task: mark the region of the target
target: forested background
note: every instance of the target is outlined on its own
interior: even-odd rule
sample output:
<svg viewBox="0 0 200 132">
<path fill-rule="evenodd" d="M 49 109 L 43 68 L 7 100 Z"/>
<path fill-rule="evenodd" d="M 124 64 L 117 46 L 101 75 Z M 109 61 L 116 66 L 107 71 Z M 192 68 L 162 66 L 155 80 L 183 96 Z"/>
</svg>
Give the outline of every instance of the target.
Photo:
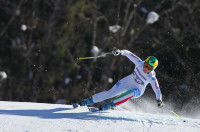
<svg viewBox="0 0 200 132">
<path fill-rule="evenodd" d="M 42 102 L 55 103 L 60 99 L 64 99 L 68 103 L 82 99 L 101 91 L 110 89 L 117 81 L 133 72 L 134 64 L 125 57 L 119 56 L 108 55 L 104 58 L 99 58 L 95 60 L 81 60 L 77 61 L 76 57 L 94 56 L 90 50 L 95 46 L 100 50 L 99 54 L 111 51 L 113 47 L 130 50 L 143 60 L 148 56 L 153 55 L 157 57 L 159 61 L 159 65 L 156 70 L 157 76 L 163 96 L 163 101 L 171 100 L 180 109 L 187 103 L 198 106 L 200 97 L 200 16 L 200 0 L 0 0 L 0 71 L 4 71 L 7 75 L 7 79 L 1 79 L 0 86 L 0 100 L 9 101 L 19 101 Z M 147 16 L 150 11 L 155 11 L 159 16 L 159 20 L 151 24 L 146 23 Z M 142 98 L 147 97 L 156 98 L 149 84 Z M 115 32 L 110 32 L 109 26 L 117 25 L 121 28 Z"/>
</svg>

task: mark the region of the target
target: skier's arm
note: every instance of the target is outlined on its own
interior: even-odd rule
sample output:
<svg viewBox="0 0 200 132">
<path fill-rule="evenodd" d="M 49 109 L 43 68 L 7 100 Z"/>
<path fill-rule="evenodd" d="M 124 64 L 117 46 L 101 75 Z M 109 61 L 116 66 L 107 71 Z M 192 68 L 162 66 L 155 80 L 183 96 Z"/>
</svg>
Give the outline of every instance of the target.
<svg viewBox="0 0 200 132">
<path fill-rule="evenodd" d="M 125 56 L 131 60 L 134 64 L 138 64 L 136 63 L 141 62 L 143 61 L 137 56 L 131 52 L 127 50 L 121 50 L 121 55 Z"/>
<path fill-rule="evenodd" d="M 155 94 L 156 94 L 156 98 L 157 100 L 161 100 L 162 102 L 162 96 L 161 91 L 159 87 L 158 81 L 157 81 L 156 77 L 152 77 L 152 78 L 151 82 L 150 82 Z"/>
</svg>

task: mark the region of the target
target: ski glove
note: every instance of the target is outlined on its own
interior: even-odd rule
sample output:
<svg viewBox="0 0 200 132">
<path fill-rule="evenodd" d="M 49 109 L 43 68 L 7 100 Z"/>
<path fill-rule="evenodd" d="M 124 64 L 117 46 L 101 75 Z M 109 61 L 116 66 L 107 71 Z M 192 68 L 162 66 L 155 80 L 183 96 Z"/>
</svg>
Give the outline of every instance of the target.
<svg viewBox="0 0 200 132">
<path fill-rule="evenodd" d="M 114 56 L 117 56 L 121 54 L 121 51 L 118 49 L 113 49 L 112 52 Z"/>
<path fill-rule="evenodd" d="M 162 100 L 157 100 L 157 103 L 158 107 L 162 108 L 165 104 L 164 104 Z"/>
</svg>

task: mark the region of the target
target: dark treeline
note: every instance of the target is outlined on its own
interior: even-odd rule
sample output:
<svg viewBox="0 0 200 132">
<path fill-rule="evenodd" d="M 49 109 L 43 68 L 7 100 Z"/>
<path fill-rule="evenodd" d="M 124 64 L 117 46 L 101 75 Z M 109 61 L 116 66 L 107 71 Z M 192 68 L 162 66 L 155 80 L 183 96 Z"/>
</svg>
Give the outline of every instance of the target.
<svg viewBox="0 0 200 132">
<path fill-rule="evenodd" d="M 43 102 L 55 103 L 59 99 L 66 99 L 67 103 L 88 97 L 97 92 L 110 89 L 117 81 L 123 77 L 132 73 L 134 66 L 126 57 L 109 55 L 105 58 L 100 58 L 96 60 L 85 60 L 77 61 L 76 57 L 93 56 L 91 50 L 93 46 L 97 46 L 100 50 L 100 54 L 104 52 L 110 52 L 114 46 L 120 49 L 128 49 L 144 60 L 148 56 L 153 55 L 157 57 L 159 61 L 159 65 L 156 70 L 157 76 L 163 95 L 163 101 L 172 100 L 176 103 L 178 108 L 190 101 L 199 106 L 200 86 L 200 16 L 200 0 L 93 0 L 0 0 L 0 71 L 5 71 L 8 77 L 0 83 L 0 100 Z M 157 12 L 159 16 L 159 20 L 152 24 L 147 24 L 146 20 L 149 11 Z M 109 26 L 120 25 L 120 30 L 114 33 L 109 31 Z M 150 96 L 152 93 L 152 98 L 156 98 L 149 85 L 144 96 Z M 109 83 L 109 78 L 114 80 Z"/>
</svg>

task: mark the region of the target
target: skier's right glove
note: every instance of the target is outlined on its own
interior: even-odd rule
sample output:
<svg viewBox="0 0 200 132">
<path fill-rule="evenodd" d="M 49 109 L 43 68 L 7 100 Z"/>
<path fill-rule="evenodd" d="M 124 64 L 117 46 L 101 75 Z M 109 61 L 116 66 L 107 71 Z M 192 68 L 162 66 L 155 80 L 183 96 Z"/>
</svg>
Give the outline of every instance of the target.
<svg viewBox="0 0 200 132">
<path fill-rule="evenodd" d="M 118 49 L 113 49 L 112 52 L 114 56 L 117 56 L 121 54 L 121 51 Z"/>
<path fill-rule="evenodd" d="M 162 108 L 165 104 L 164 104 L 162 100 L 158 99 L 157 102 L 158 107 Z"/>
</svg>

